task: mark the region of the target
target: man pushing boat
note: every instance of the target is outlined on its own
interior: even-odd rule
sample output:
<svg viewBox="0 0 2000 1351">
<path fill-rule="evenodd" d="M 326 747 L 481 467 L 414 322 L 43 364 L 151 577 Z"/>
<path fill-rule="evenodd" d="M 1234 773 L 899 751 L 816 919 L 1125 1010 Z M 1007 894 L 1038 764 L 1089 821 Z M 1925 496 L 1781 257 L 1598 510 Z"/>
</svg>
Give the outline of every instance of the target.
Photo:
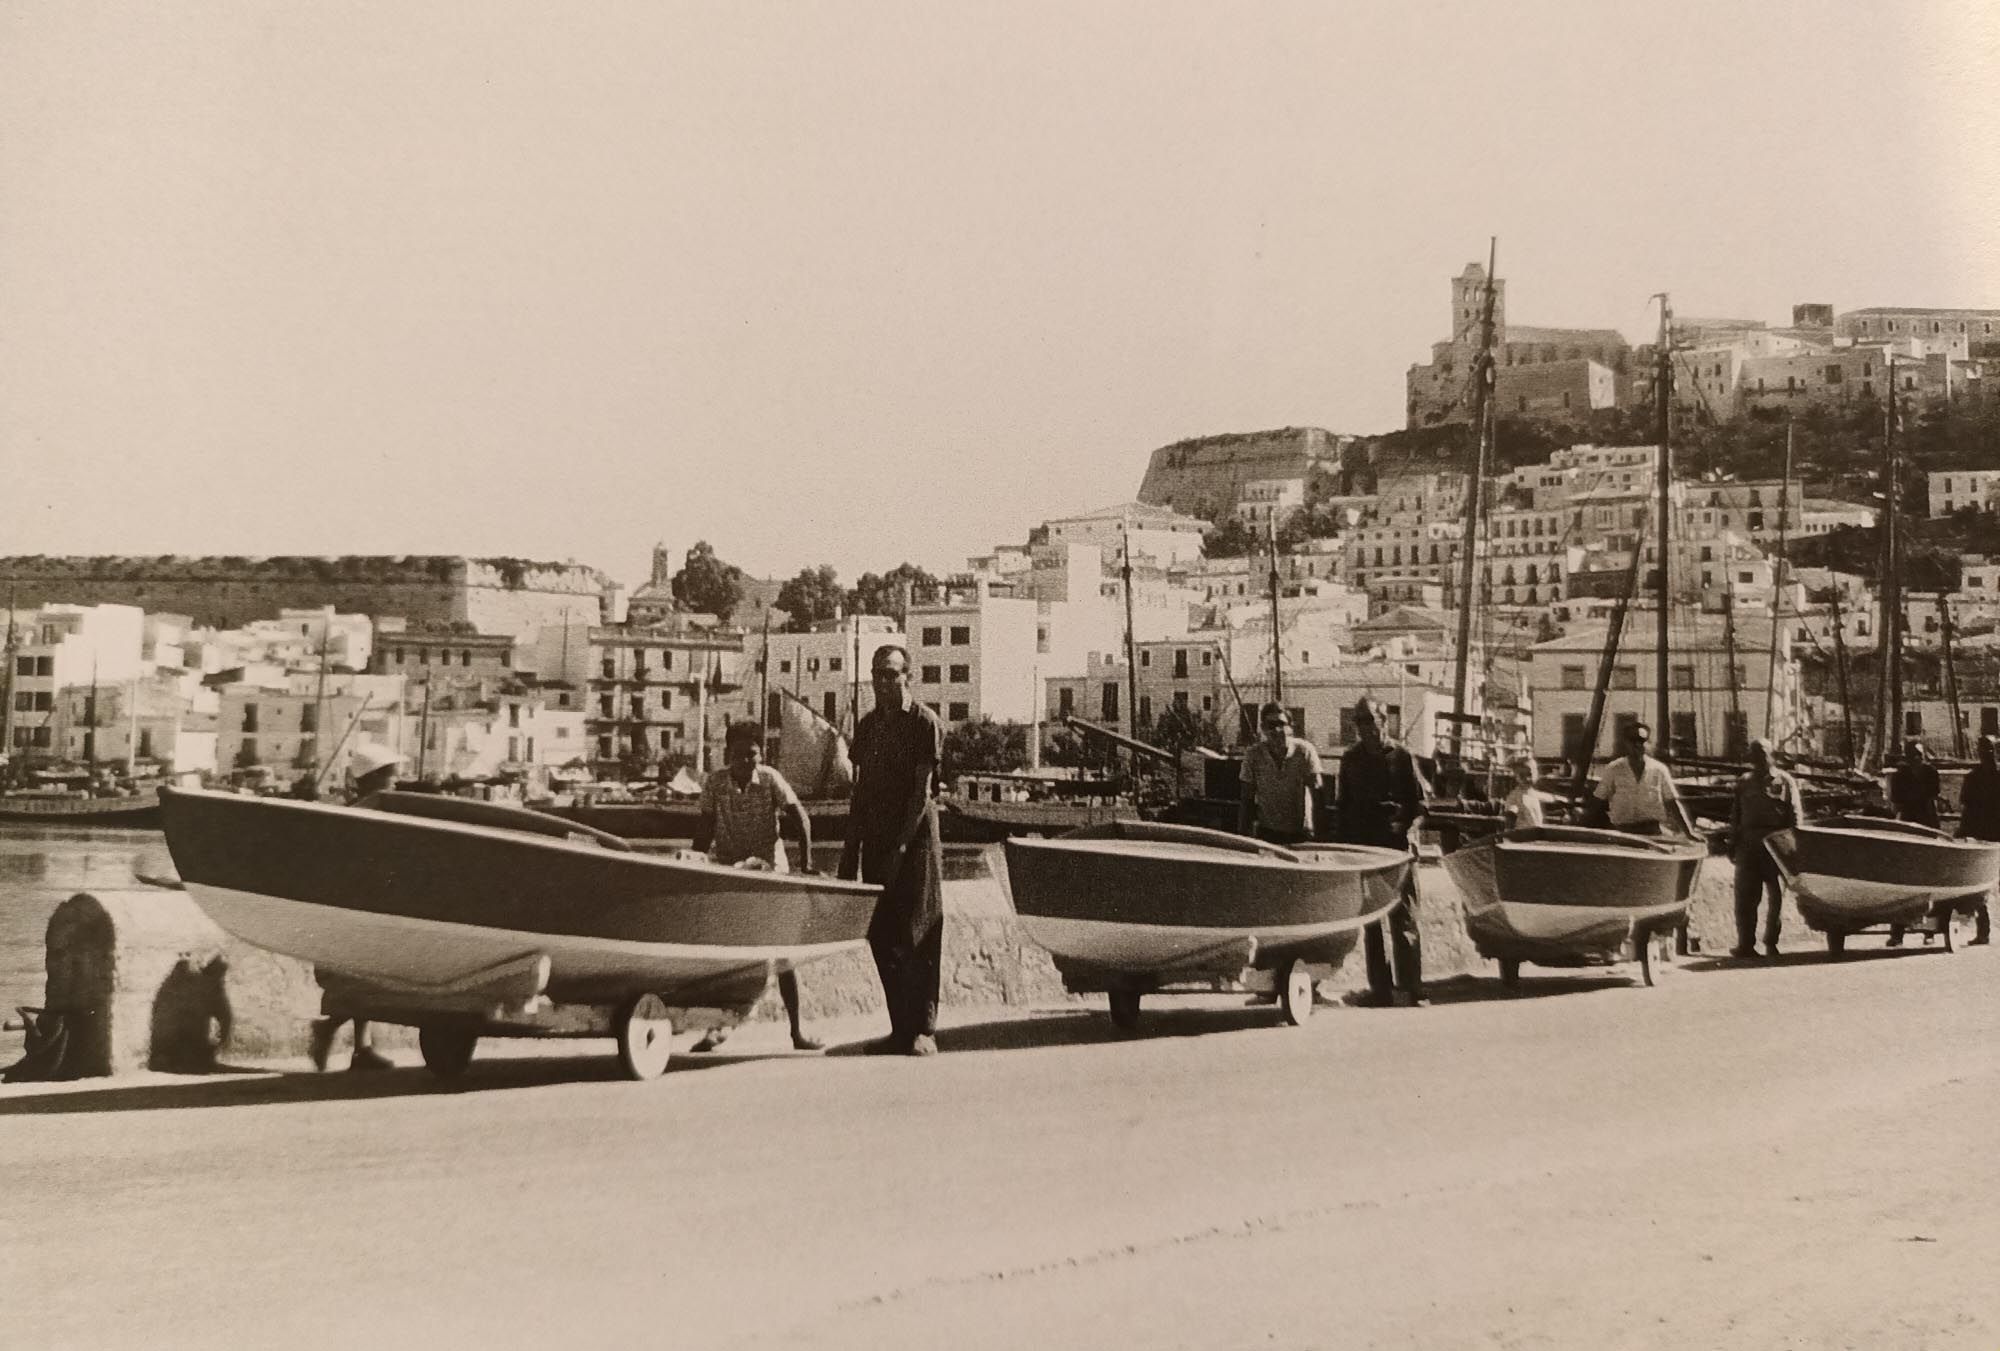
<svg viewBox="0 0 2000 1351">
<path fill-rule="evenodd" d="M 1322 769 L 1317 750 L 1309 741 L 1293 736 L 1290 716 L 1281 704 L 1267 701 L 1260 709 L 1261 739 L 1246 752 L 1242 769 L 1238 832 L 1283 845 L 1302 843 L 1315 835 L 1314 793 L 1321 783 Z"/>
<path fill-rule="evenodd" d="M 720 865 L 760 867 L 780 873 L 791 871 L 780 829 L 788 826 L 796 839 L 802 871 L 812 872 L 810 820 L 793 787 L 776 768 L 762 763 L 764 728 L 755 721 L 732 722 L 725 735 L 725 766 L 706 775 L 692 847 Z M 788 969 L 778 972 L 778 984 L 795 1051 L 824 1050 L 824 1043 L 806 1034 L 802 1028 L 801 997 L 796 973 Z M 731 1028 L 717 1025 L 690 1049 L 696 1052 L 714 1051 L 727 1039 Z"/>
<path fill-rule="evenodd" d="M 1670 825 L 1688 838 L 1701 839 L 1685 809 L 1670 770 L 1663 762 L 1648 755 L 1651 731 L 1645 723 L 1635 722 L 1626 730 L 1623 755 L 1606 766 L 1593 796 L 1613 829 L 1635 834 L 1658 836 L 1665 833 Z"/>
</svg>

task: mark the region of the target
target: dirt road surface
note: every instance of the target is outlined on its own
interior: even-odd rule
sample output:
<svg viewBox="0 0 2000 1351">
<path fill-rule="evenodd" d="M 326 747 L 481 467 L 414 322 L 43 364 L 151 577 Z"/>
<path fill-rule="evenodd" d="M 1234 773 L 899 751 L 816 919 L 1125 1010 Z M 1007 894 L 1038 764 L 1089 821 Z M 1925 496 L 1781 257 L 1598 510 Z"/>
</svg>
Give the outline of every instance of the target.
<svg viewBox="0 0 2000 1351">
<path fill-rule="evenodd" d="M 0 1089 L 0 1344 L 25 1347 L 536 1346 L 1607 1348 L 2000 1348 L 2000 956 L 1881 950 L 1834 965 L 1804 954 L 1752 968 L 1693 961 L 1653 991 L 1614 978 L 1532 973 L 1514 998 L 1491 980 L 1461 982 L 1426 1010 L 1325 1009 L 1302 1030 L 1274 1027 L 1269 1010 L 1149 1003 L 1147 1036 L 1116 1039 L 1097 1009 L 957 1025 L 935 1061 L 777 1055 L 772 1028 L 746 1029 L 723 1057 L 687 1058 L 657 1084 L 621 1083 L 607 1058 L 543 1053 L 483 1056 L 459 1088 L 439 1090 L 416 1068 L 375 1076 L 270 1075 Z"/>
</svg>

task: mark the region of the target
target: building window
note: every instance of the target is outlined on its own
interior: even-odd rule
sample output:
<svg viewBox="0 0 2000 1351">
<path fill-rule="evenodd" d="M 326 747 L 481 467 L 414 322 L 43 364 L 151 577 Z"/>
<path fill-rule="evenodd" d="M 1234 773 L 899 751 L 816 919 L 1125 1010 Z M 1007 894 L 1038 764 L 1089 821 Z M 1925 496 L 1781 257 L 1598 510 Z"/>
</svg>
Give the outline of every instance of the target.
<svg viewBox="0 0 2000 1351">
<path fill-rule="evenodd" d="M 833 656 L 828 659 L 827 666 L 830 673 L 840 673 L 843 669 L 843 658 L 839 656 Z"/>
<path fill-rule="evenodd" d="M 780 659 L 779 670 L 781 674 L 791 674 L 793 667 L 793 662 L 789 659 Z"/>
<path fill-rule="evenodd" d="M 1072 688 L 1065 686 L 1058 689 L 1058 715 L 1065 719 L 1073 715 L 1074 709 L 1074 692 Z"/>
<path fill-rule="evenodd" d="M 949 703 L 948 720 L 955 722 L 960 722 L 965 720 L 970 716 L 968 704 L 960 700 Z"/>
<path fill-rule="evenodd" d="M 960 684 L 968 683 L 970 679 L 969 665 L 955 664 L 949 667 L 949 678 L 952 683 Z"/>
<path fill-rule="evenodd" d="M 929 684 L 941 683 L 941 667 L 937 665 L 923 665 L 920 671 L 920 683 Z"/>
<path fill-rule="evenodd" d="M 1670 668 L 1670 688 L 1677 690 L 1691 690 L 1695 688 L 1695 666 L 1677 664 Z"/>
<path fill-rule="evenodd" d="M 971 641 L 969 626 L 952 626 L 950 632 L 950 645 L 959 646 L 969 645 Z"/>
<path fill-rule="evenodd" d="M 1139 653 L 1139 658 L 1141 669 L 1150 668 L 1151 663 L 1150 658 L 1151 654 L 1150 649 L 1142 649 Z"/>
<path fill-rule="evenodd" d="M 838 710 L 837 693 L 830 691 L 823 693 L 823 705 L 822 714 L 825 720 L 830 723 L 836 722 Z"/>
<path fill-rule="evenodd" d="M 1586 679 L 1586 669 L 1582 666 L 1567 666 L 1561 667 L 1560 688 L 1567 690 L 1581 690 L 1587 688 Z"/>
<path fill-rule="evenodd" d="M 1637 688 L 1636 666 L 1622 665 L 1613 668 L 1610 684 L 1611 689 L 1632 690 Z"/>
<path fill-rule="evenodd" d="M 1150 695 L 1140 695 L 1138 705 L 1138 719 L 1141 726 L 1150 724 L 1152 720 L 1152 703 Z"/>
<path fill-rule="evenodd" d="M 1177 649 L 1174 654 L 1174 679 L 1188 679 L 1189 672 L 1188 661 L 1188 652 L 1184 649 Z"/>
<path fill-rule="evenodd" d="M 1116 722 L 1120 716 L 1119 685 L 1115 682 L 1104 682 L 1101 689 L 1100 717 L 1107 722 Z"/>
<path fill-rule="evenodd" d="M 923 627 L 921 640 L 924 645 L 931 646 L 941 645 L 942 639 L 942 628 L 935 626 Z"/>
</svg>

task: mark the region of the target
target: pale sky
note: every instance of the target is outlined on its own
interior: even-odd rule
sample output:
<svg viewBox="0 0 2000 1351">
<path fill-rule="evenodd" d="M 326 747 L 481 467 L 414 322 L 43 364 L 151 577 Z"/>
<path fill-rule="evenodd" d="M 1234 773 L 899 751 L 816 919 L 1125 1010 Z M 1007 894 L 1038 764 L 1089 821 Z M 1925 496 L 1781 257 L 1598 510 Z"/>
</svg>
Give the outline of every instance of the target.
<svg viewBox="0 0 2000 1351">
<path fill-rule="evenodd" d="M 1053 516 L 1130 498 L 1152 447 L 1188 436 L 1304 424 L 1362 433 L 1400 426 L 1405 370 L 1447 332 L 1448 280 L 1497 234 L 1512 320 L 1648 332 L 1648 294 L 1669 289 L 1681 313 L 1787 320 L 1794 301 L 2000 307 L 2000 144 L 1989 91 L 2000 86 L 2000 24 L 1960 4 L 1508 4 L 828 3 L 95 3 L 49 0 L 0 12 L 0 553 L 498 553 L 581 560 L 637 582 L 655 539 L 681 550 L 700 537 L 756 573 L 954 565 Z"/>
</svg>

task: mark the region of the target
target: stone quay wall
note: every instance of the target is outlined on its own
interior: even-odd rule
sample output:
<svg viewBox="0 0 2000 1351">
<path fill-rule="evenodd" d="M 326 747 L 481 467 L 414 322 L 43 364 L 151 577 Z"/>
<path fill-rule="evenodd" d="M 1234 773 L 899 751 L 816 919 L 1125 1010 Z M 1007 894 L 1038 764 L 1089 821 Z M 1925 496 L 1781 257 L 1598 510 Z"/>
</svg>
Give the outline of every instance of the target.
<svg viewBox="0 0 2000 1351">
<path fill-rule="evenodd" d="M 199 624 L 225 628 L 276 617 L 280 609 L 333 606 L 341 613 L 404 617 L 417 626 L 469 624 L 480 632 L 524 637 L 545 624 L 560 624 L 566 616 L 599 623 L 610 581 L 601 571 L 584 565 L 448 555 L 399 556 L 263 557 L 153 555 L 149 556 L 0 556 L 0 593 L 11 593 L 18 609 L 55 603 L 135 605 L 149 612 L 187 615 Z"/>
</svg>

